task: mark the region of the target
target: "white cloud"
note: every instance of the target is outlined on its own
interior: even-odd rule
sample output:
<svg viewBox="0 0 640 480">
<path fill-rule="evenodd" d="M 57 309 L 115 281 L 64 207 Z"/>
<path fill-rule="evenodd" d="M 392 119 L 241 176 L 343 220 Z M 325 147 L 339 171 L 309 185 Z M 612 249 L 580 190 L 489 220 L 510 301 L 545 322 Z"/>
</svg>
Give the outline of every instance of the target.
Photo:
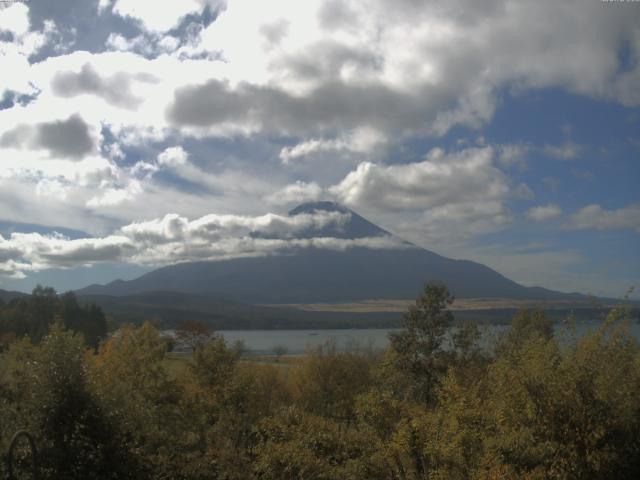
<svg viewBox="0 0 640 480">
<path fill-rule="evenodd" d="M 159 170 L 159 166 L 157 164 L 144 161 L 138 161 L 130 170 L 131 174 L 135 177 L 150 177 Z"/>
<path fill-rule="evenodd" d="M 637 62 L 622 66 L 619 45 L 627 45 L 629 59 L 639 57 L 640 10 L 580 2 L 421 2 L 398 0 L 392 7 L 380 0 L 350 2 L 317 0 L 260 2 L 236 0 L 207 27 L 178 39 L 179 31 L 171 31 L 187 14 L 204 11 L 204 1 L 150 3 L 100 0 L 99 12 L 110 11 L 140 22 L 144 30 L 131 37 L 114 32 L 106 46 L 119 51 L 99 53 L 80 51 L 34 60 L 34 54 L 53 42 L 57 26 L 49 22 L 38 32 L 28 25 L 28 4 L 18 3 L 0 11 L 0 22 L 17 36 L 0 44 L 0 90 L 30 95 L 28 101 L 0 111 L 0 135 L 11 139 L 0 150 L 5 162 L 0 163 L 0 219 L 46 223 L 53 221 L 89 231 L 112 231 L 112 227 L 174 211 L 190 219 L 212 210 L 249 213 L 259 212 L 263 201 L 282 205 L 321 197 L 329 184 L 333 195 L 414 238 L 444 242 L 500 228 L 511 220 L 507 200 L 531 195 L 524 186 L 513 186 L 497 165 L 524 167 L 528 151 L 544 152 L 545 148 L 518 143 L 446 154 L 432 153 L 428 159 L 403 165 L 422 136 L 441 135 L 454 125 L 479 126 L 490 119 L 505 88 L 515 97 L 523 91 L 549 87 L 633 106 L 640 105 Z M 87 125 L 91 144 L 56 143 L 37 129 L 78 116 Z M 253 160 L 241 149 L 204 158 L 204 141 L 192 150 L 190 138 L 225 137 L 223 149 L 262 141 Z M 162 167 L 200 187 L 197 193 L 180 190 L 152 173 Z M 580 154 L 580 145 L 569 142 L 546 146 L 546 154 L 567 159 Z M 393 166 L 381 163 L 380 152 L 393 152 Z M 628 216 L 606 210 L 600 217 Z M 193 157 L 174 145 L 185 142 Z M 215 11 L 222 3 L 207 2 Z M 407 151 L 401 144 L 409 138 Z"/>
<path fill-rule="evenodd" d="M 320 236 L 299 239 L 296 234 L 309 231 L 320 231 L 328 225 L 339 225 L 348 220 L 349 215 L 336 212 L 318 212 L 314 214 L 301 214 L 292 217 L 270 214 L 254 217 L 247 216 L 211 214 L 191 221 L 176 214 L 170 214 L 160 219 L 129 224 L 113 234 L 104 237 L 72 239 L 56 234 L 51 235 L 14 233 L 6 239 L 0 235 L 0 275 L 19 277 L 26 272 L 55 268 L 70 268 L 104 262 L 120 261 L 149 265 L 163 265 L 187 261 L 213 260 L 284 253 L 293 249 L 316 248 L 342 251 L 350 248 L 359 247 L 378 249 L 409 248 L 406 244 L 391 236 L 346 239 Z"/>
<path fill-rule="evenodd" d="M 632 204 L 626 207 L 612 210 L 603 209 L 599 204 L 591 204 L 581 209 L 570 217 L 568 227 L 575 229 L 593 229 L 602 230 L 631 228 L 640 234 L 640 204 Z"/>
<path fill-rule="evenodd" d="M 478 234 L 493 231 L 502 228 L 512 220 L 506 203 L 511 194 L 508 178 L 493 164 L 494 150 L 490 146 L 447 153 L 440 149 L 433 149 L 422 162 L 387 166 L 364 162 L 351 172 L 339 183 L 328 189 L 338 200 L 367 214 L 372 214 L 384 224 L 394 226 L 396 232 L 420 245 L 430 246 L 458 242 Z"/>
<path fill-rule="evenodd" d="M 637 18 L 621 9 L 569 2 L 562 4 L 509 4 L 509 9 L 495 2 L 479 10 L 474 3 L 459 6 L 400 1 L 390 14 L 387 3 L 377 0 L 348 3 L 324 0 L 259 2 L 235 0 L 199 35 L 195 45 L 178 46 L 178 38 L 157 33 L 174 27 L 186 14 L 202 12 L 206 5 L 218 11 L 223 2 L 194 0 L 155 3 L 144 0 L 117 0 L 113 6 L 114 13 L 139 20 L 149 31 L 130 40 L 116 33 L 106 43 L 119 50 L 138 51 L 145 44 L 154 44 L 155 60 L 121 52 L 63 55 L 30 66 L 8 41 L 3 44 L 9 73 L 1 80 L 27 91 L 30 82 L 42 92 L 36 102 L 46 111 L 89 112 L 96 121 L 105 121 L 119 134 L 144 131 L 165 137 L 169 125 L 192 135 L 227 135 L 263 132 L 297 137 L 298 145 L 282 151 L 283 161 L 318 151 L 371 152 L 380 140 L 397 142 L 414 134 L 442 134 L 454 124 L 479 125 L 489 119 L 495 110 L 495 92 L 506 85 L 522 88 L 560 87 L 576 93 L 617 100 L 627 103 L 635 101 L 629 78 L 638 73 L 620 71 L 617 52 L 621 41 L 625 38 L 636 55 Z M 131 93 L 140 103 L 133 112 L 122 112 L 78 96 L 71 102 L 55 102 L 49 85 L 56 74 L 73 65 L 77 73 L 79 59 L 99 73 L 98 83 L 110 82 L 121 71 L 144 73 L 160 80 L 154 85 L 131 79 Z M 18 3 L 8 8 L 24 19 L 27 6 Z M 105 99 L 105 88 L 84 92 Z M 98 9 L 105 11 L 111 3 L 102 1 Z M 40 118 L 35 110 L 29 117 Z M 553 9 L 553 19 L 546 18 Z"/>
<path fill-rule="evenodd" d="M 52 41 L 58 33 L 56 24 L 51 20 L 44 20 L 42 31 L 33 31 L 30 29 L 29 14 L 29 8 L 26 2 L 13 2 L 8 5 L 0 9 L 0 31 L 9 31 L 13 36 L 12 41 L 0 41 L 0 57 L 10 57 L 16 55 L 27 57 L 37 52 L 48 43 Z M 12 72 L 12 76 L 20 72 Z"/>
<path fill-rule="evenodd" d="M 11 161 L 0 162 L 0 180 L 4 179 L 0 193 L 0 219 L 49 224 L 64 224 L 87 231 L 102 230 L 106 225 L 122 224 L 143 216 L 164 214 L 167 210 L 166 198 L 174 205 L 184 208 L 181 214 L 204 214 L 207 202 L 214 206 L 222 199 L 212 202 L 210 196 L 196 199 L 186 193 L 174 190 L 161 192 L 153 184 L 154 180 L 142 172 L 142 164 L 137 169 L 127 167 L 126 151 L 130 148 L 148 148 L 167 137 L 162 98 L 171 98 L 173 78 L 164 70 L 177 71 L 178 60 L 150 62 L 141 57 L 127 53 L 110 53 L 95 55 L 84 51 L 48 58 L 31 66 L 22 54 L 27 70 L 24 76 L 31 86 L 24 93 L 39 92 L 37 98 L 24 106 L 18 105 L 0 111 L 0 150 L 2 157 Z M 183 150 L 178 149 L 159 154 L 163 167 L 182 168 Z M 102 157 L 105 130 L 114 136 L 103 151 L 108 158 Z M 16 73 L 10 67 L 0 79 L 0 84 Z M 206 75 L 207 69 L 201 64 L 193 68 Z M 145 209 L 133 204 L 134 199 L 146 203 Z M 11 84 L 11 90 L 21 92 L 18 84 Z M 65 189 L 52 190 L 59 182 Z M 19 208 L 9 207 L 19 202 Z M 161 167 L 154 161 L 150 165 Z"/>
<path fill-rule="evenodd" d="M 189 43 L 178 47 L 173 39 L 153 31 L 171 28 L 186 12 L 202 12 L 204 2 L 170 2 L 165 5 L 120 1 L 113 5 L 114 11 L 139 20 L 150 29 L 141 38 L 165 39 L 167 53 L 148 59 L 131 51 L 95 53 L 77 51 L 29 64 L 34 39 L 16 50 L 18 41 L 0 43 L 3 64 L 8 66 L 0 81 L 0 89 L 39 95 L 27 105 L 0 110 L 0 136 L 23 124 L 32 133 L 38 124 L 66 121 L 79 114 L 93 135 L 93 145 L 101 146 L 103 128 L 115 136 L 117 151 L 107 152 L 114 165 L 129 165 L 115 170 L 118 178 L 96 185 L 90 197 L 70 193 L 66 199 L 80 208 L 106 203 L 98 199 L 123 198 L 128 174 L 141 182 L 146 202 L 153 193 L 152 159 L 144 156 L 134 168 L 124 161 L 122 150 L 148 148 L 151 156 L 155 145 L 170 145 L 187 137 L 223 136 L 243 140 L 263 135 L 288 142 L 279 159 L 290 164 L 288 171 L 282 172 L 266 158 L 257 177 L 252 166 L 213 159 L 205 164 L 173 163 L 174 173 L 220 194 L 219 203 L 233 204 L 244 195 L 245 208 L 260 197 L 272 195 L 301 179 L 320 186 L 336 183 L 355 162 L 380 162 L 381 153 L 412 135 L 439 134 L 455 123 L 475 125 L 490 118 L 495 106 L 495 92 L 507 85 L 517 89 L 556 86 L 577 93 L 607 98 L 616 96 L 617 52 L 620 38 L 634 38 L 638 27 L 632 16 L 613 8 L 514 4 L 505 9 L 493 4 L 479 10 L 472 2 L 461 9 L 447 5 L 398 2 L 391 13 L 384 2 L 373 0 L 351 3 L 317 0 L 306 2 L 252 2 L 236 0 Z M 63 165 L 68 180 L 76 167 L 48 159 L 43 153 L 61 152 L 26 140 L 1 149 L 3 155 L 16 160 L 11 167 L 22 179 L 36 172 L 55 178 L 55 168 Z M 36 33 L 26 28 L 28 4 L 16 4 L 9 8 L 23 20 L 15 27 L 24 35 L 46 36 L 46 29 Z M 503 164 L 521 164 L 524 146 L 505 146 L 497 156 Z M 185 191 L 178 201 L 184 205 L 198 205 L 198 211 L 180 211 L 190 215 L 202 213 L 200 206 L 213 198 L 195 199 Z M 71 152 L 78 164 L 99 154 L 81 147 Z M 326 174 L 300 160 L 309 156 L 330 164 Z M 132 39 L 112 37 L 122 50 L 135 50 Z M 535 20 L 546 16 L 550 8 L 555 12 L 552 23 Z M 107 11 L 114 2 L 101 2 L 100 8 Z M 504 177 L 499 175 L 488 184 L 496 186 Z M 109 213 L 120 219 L 130 211 Z M 173 16 L 163 14 L 163 8 L 172 8 Z M 305 192 L 314 197 L 317 189 Z M 218 2 L 208 3 L 217 10 Z"/>
<path fill-rule="evenodd" d="M 437 149 L 432 150 L 424 161 L 415 163 L 387 166 L 363 162 L 337 185 L 331 187 L 331 192 L 349 205 L 385 210 L 422 210 L 459 205 L 468 206 L 490 202 L 502 202 L 509 191 L 506 178 L 492 163 L 493 151 L 490 147 L 465 149 L 459 152 L 446 154 L 443 150 Z"/>
<path fill-rule="evenodd" d="M 115 33 L 111 33 L 107 39 L 106 44 L 109 48 L 118 51 L 126 52 L 127 51 L 144 51 L 143 45 L 145 42 L 145 37 L 142 35 L 129 39 L 126 38 L 122 35 Z"/>
<path fill-rule="evenodd" d="M 112 7 L 114 0 L 99 0 L 98 5 L 98 13 L 101 14 L 106 10 Z"/>
<path fill-rule="evenodd" d="M 195 238 L 214 241 L 222 238 L 247 236 L 257 232 L 262 235 L 277 236 L 283 238 L 290 238 L 302 231 L 310 229 L 320 230 L 329 225 L 342 225 L 348 220 L 349 215 L 336 212 L 319 212 L 313 215 L 309 214 L 296 215 L 291 217 L 273 214 L 268 214 L 255 217 L 240 215 L 227 215 L 210 214 L 192 221 L 175 214 L 170 214 L 161 219 L 130 224 L 121 229 L 126 235 L 138 241 L 150 239 L 155 242 L 161 239 L 180 240 L 187 238 Z"/>
<path fill-rule="evenodd" d="M 531 188 L 525 183 L 520 183 L 514 190 L 514 194 L 516 198 L 528 200 L 535 198 L 535 194 Z"/>
<path fill-rule="evenodd" d="M 218 52 L 225 61 L 221 78 L 180 91 L 170 111 L 174 125 L 213 132 L 231 128 L 241 131 L 277 131 L 304 137 L 301 150 L 339 148 L 344 133 L 362 126 L 375 128 L 395 138 L 418 133 L 444 134 L 454 124 L 477 126 L 490 119 L 496 105 L 496 92 L 503 86 L 513 87 L 514 93 L 529 88 L 560 87 L 576 93 L 626 102 L 633 101 L 627 74 L 620 71 L 617 52 L 623 36 L 635 53 L 638 14 L 614 8 L 603 9 L 599 4 L 537 2 L 533 4 L 491 2 L 478 9 L 477 3 L 457 2 L 447 4 L 400 1 L 390 13 L 387 3 L 377 0 L 354 2 L 311 0 L 303 3 L 277 0 L 268 3 L 236 0 L 202 34 L 194 50 Z"/>
<path fill-rule="evenodd" d="M 30 27 L 29 16 L 29 8 L 25 3 L 19 2 L 14 2 L 0 9 L 0 30 L 8 31 L 17 36 L 21 36 L 27 33 Z"/>
<path fill-rule="evenodd" d="M 498 158 L 501 164 L 508 167 L 511 166 L 517 166 L 521 169 L 526 169 L 526 157 L 530 150 L 529 145 L 519 144 L 506 144 L 498 147 Z"/>
<path fill-rule="evenodd" d="M 69 194 L 70 188 L 58 180 L 54 179 L 42 179 L 37 183 L 36 188 L 36 196 L 47 198 L 47 197 L 65 201 Z"/>
<path fill-rule="evenodd" d="M 98 209 L 105 206 L 110 207 L 119 205 L 125 202 L 131 202 L 135 200 L 142 191 L 142 189 L 138 181 L 131 180 L 125 188 L 112 187 L 106 188 L 99 194 L 87 200 L 86 205 L 89 208 L 94 209 Z"/>
<path fill-rule="evenodd" d="M 39 93 L 37 88 L 33 86 L 30 68 L 29 57 L 37 52 L 43 47 L 54 40 L 58 32 L 57 28 L 54 22 L 50 20 L 45 20 L 41 31 L 32 31 L 30 27 L 28 2 L 8 2 L 8 4 L 0 6 L 0 32 L 10 32 L 12 38 L 5 40 L 0 40 L 0 61 L 3 71 L 0 77 L 0 97 L 7 90 L 22 94 L 31 95 Z"/>
<path fill-rule="evenodd" d="M 553 219 L 558 217 L 562 214 L 562 210 L 558 205 L 552 204 L 548 204 L 530 208 L 526 213 L 527 218 L 532 219 L 536 221 L 544 221 Z"/>
<path fill-rule="evenodd" d="M 297 181 L 281 189 L 268 196 L 267 201 L 272 204 L 276 205 L 297 204 L 305 202 L 318 200 L 322 197 L 324 190 L 315 182 L 308 182 Z"/>
<path fill-rule="evenodd" d="M 547 155 L 554 158 L 562 160 L 570 160 L 574 159 L 578 157 L 582 151 L 582 147 L 574 142 L 570 141 L 566 141 L 565 143 L 558 145 L 545 145 L 542 151 Z"/>
<path fill-rule="evenodd" d="M 186 164 L 188 157 L 188 153 L 180 146 L 174 146 L 166 149 L 158 155 L 157 160 L 158 165 L 172 168 L 173 167 L 177 167 Z"/>
<path fill-rule="evenodd" d="M 131 18 L 139 22 L 144 29 L 149 32 L 159 33 L 166 32 L 179 26 L 181 21 L 189 14 L 201 14 L 207 6 L 213 11 L 224 8 L 226 0 L 186 0 L 151 3 L 144 0 L 100 0 L 98 4 L 98 13 L 102 13 L 110 7 L 112 8 L 112 13 L 126 18 Z"/>
<path fill-rule="evenodd" d="M 109 49 L 124 52 L 133 52 L 148 56 L 155 56 L 175 52 L 180 46 L 180 42 L 179 38 L 167 34 L 150 32 L 152 33 L 141 34 L 131 38 L 127 38 L 117 33 L 111 33 L 107 39 L 106 44 Z"/>
<path fill-rule="evenodd" d="M 36 233 L 12 233 L 8 240 L 0 236 L 0 250 L 4 249 L 13 251 L 15 257 L 4 262 L 4 269 L 8 269 L 13 264 L 14 272 L 35 271 L 56 267 L 72 267 L 104 261 L 112 261 L 119 260 L 126 250 L 130 249 L 129 240 L 123 237 L 113 236 L 102 238 L 90 238 L 73 240 L 60 235 L 51 235 L 47 236 Z"/>
<path fill-rule="evenodd" d="M 312 139 L 301 142 L 291 147 L 285 147 L 280 151 L 279 156 L 283 164 L 287 164 L 295 160 L 313 155 L 322 152 L 327 152 L 337 154 L 344 152 L 350 153 L 373 154 L 376 149 L 380 149 L 384 147 L 388 140 L 384 134 L 373 129 L 367 127 L 356 129 L 348 134 L 334 139 Z"/>
</svg>

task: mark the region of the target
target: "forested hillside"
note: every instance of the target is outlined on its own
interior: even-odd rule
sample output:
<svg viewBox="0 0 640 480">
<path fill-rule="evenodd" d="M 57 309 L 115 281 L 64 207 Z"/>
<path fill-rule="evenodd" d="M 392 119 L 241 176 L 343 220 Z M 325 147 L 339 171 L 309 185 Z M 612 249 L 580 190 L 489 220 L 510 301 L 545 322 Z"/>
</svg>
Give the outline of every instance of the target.
<svg viewBox="0 0 640 480">
<path fill-rule="evenodd" d="M 0 298 L 0 351 L 16 339 L 26 337 L 33 341 L 38 342 L 47 333 L 54 322 L 59 321 L 65 328 L 83 334 L 86 344 L 97 348 L 99 342 L 105 338 L 107 333 L 107 321 L 101 308 L 93 304 L 81 305 L 73 292 L 67 292 L 59 296 L 53 288 L 37 286 L 30 295 L 11 295 L 7 301 Z"/>
</svg>

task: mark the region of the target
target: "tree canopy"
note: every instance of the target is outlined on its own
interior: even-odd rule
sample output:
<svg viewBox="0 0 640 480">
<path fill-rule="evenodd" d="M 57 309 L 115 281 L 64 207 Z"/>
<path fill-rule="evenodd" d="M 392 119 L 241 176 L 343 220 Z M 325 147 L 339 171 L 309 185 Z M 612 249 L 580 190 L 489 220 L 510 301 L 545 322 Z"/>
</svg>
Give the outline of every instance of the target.
<svg viewBox="0 0 640 480">
<path fill-rule="evenodd" d="M 167 344 L 151 324 L 124 327 L 95 350 L 84 343 L 73 322 L 53 321 L 43 336 L 22 336 L 0 358 L 0 451 L 5 452 L 11 433 L 25 427 L 33 434 L 41 452 L 43 479 L 113 479 L 117 478 L 198 480 L 203 479 L 355 479 L 406 480 L 459 479 L 635 479 L 640 477 L 640 350 L 622 310 L 613 310 L 595 331 L 577 339 L 569 329 L 561 341 L 542 311 L 519 311 L 512 324 L 495 342 L 483 341 L 476 325 L 452 326 L 451 297 L 444 286 L 429 285 L 405 315 L 405 328 L 391 336 L 389 349 L 381 352 L 339 348 L 330 342 L 300 358 L 289 357 L 268 363 L 265 359 L 246 359 L 214 332 L 194 344 L 194 354 L 168 354 Z M 64 301 L 48 292 L 39 292 L 27 311 L 55 316 Z M 72 296 L 66 308 L 74 310 Z"/>
<path fill-rule="evenodd" d="M 39 342 L 48 332 L 50 328 L 56 321 L 60 321 L 65 328 L 81 334 L 86 344 L 95 348 L 107 333 L 107 320 L 101 308 L 93 304 L 89 305 L 80 305 L 74 293 L 69 291 L 59 296 L 53 288 L 38 286 L 33 290 L 31 295 L 15 298 L 6 303 L 0 303 L 0 348 L 4 347 L 17 338 L 27 337 L 35 342 Z"/>
</svg>

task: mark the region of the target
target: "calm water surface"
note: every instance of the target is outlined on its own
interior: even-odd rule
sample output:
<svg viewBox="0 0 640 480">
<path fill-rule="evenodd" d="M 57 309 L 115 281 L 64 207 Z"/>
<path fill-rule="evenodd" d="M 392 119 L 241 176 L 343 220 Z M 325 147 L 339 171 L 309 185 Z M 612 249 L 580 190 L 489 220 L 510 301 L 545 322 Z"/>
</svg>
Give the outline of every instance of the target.
<svg viewBox="0 0 640 480">
<path fill-rule="evenodd" d="M 272 355 L 276 347 L 284 347 L 289 355 L 298 355 L 303 354 L 308 350 L 321 345 L 329 341 L 333 341 L 339 349 L 344 349 L 357 347 L 361 348 L 379 350 L 384 349 L 388 344 L 388 333 L 394 329 L 328 329 L 326 330 L 223 330 L 218 332 L 231 344 L 239 340 L 243 341 L 250 354 L 257 355 Z M 484 343 L 490 343 L 492 339 L 507 327 L 500 325 L 491 325 L 481 327 Z M 577 338 L 593 331 L 601 324 L 598 320 L 593 322 L 580 322 L 576 324 L 575 331 Z M 630 327 L 631 334 L 640 342 L 640 324 L 633 322 Z M 562 338 L 567 338 L 566 329 L 560 324 L 556 324 L 556 333 Z"/>
</svg>

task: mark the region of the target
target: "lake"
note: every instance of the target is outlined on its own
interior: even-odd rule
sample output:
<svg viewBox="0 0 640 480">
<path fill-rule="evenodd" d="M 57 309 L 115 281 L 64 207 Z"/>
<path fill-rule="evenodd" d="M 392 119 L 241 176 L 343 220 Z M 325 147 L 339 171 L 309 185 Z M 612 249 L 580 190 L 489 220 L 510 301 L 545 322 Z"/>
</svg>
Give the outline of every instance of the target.
<svg viewBox="0 0 640 480">
<path fill-rule="evenodd" d="M 339 349 L 353 348 L 355 346 L 377 350 L 383 350 L 388 344 L 388 333 L 394 329 L 321 329 L 317 330 L 222 330 L 218 332 L 226 339 L 229 345 L 239 340 L 243 341 L 250 355 L 273 355 L 275 347 L 284 347 L 289 355 L 303 355 L 307 350 L 321 345 L 329 341 L 334 341 Z M 503 325 L 486 325 L 481 327 L 484 343 L 488 344 L 495 336 L 508 327 Z M 576 336 L 579 337 L 593 331 L 600 325 L 600 321 L 575 323 Z M 640 342 L 640 324 L 634 320 L 630 327 L 631 334 Z M 556 324 L 557 335 L 564 336 L 566 330 L 562 324 Z"/>
</svg>

